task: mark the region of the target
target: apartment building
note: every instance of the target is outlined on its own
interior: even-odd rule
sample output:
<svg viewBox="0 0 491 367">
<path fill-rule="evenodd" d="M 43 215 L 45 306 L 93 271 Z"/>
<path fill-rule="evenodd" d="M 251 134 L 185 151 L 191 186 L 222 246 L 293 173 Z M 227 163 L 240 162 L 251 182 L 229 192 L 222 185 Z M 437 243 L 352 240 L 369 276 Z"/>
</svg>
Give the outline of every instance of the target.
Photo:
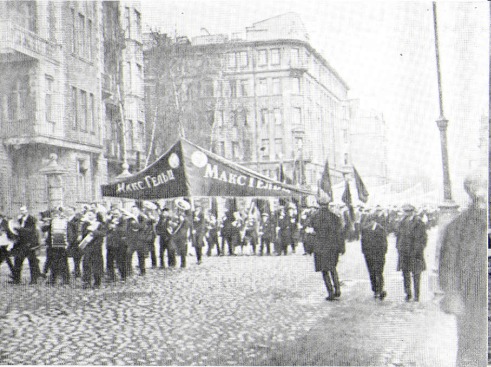
<svg viewBox="0 0 491 367">
<path fill-rule="evenodd" d="M 349 135 L 347 84 L 311 44 L 301 20 L 295 13 L 287 13 L 254 24 L 242 34 L 234 34 L 231 39 L 225 35 L 209 35 L 196 37 L 186 44 L 186 52 L 178 52 L 181 58 L 197 60 L 204 55 L 214 55 L 220 59 L 220 70 L 215 70 L 209 75 L 210 83 L 201 83 L 201 90 L 187 97 L 193 100 L 207 99 L 212 101 L 200 120 L 193 122 L 209 129 L 211 150 L 273 178 L 279 178 L 279 166 L 283 165 L 283 170 L 294 182 L 315 188 L 322 174 L 326 158 L 329 159 L 334 182 L 342 178 L 342 172 L 350 165 L 349 140 L 342 137 Z M 196 143 L 208 146 L 206 141 Z M 211 118 L 212 124 L 204 123 Z M 153 77 L 149 71 L 148 78 Z"/>
<path fill-rule="evenodd" d="M 108 180 L 108 167 L 104 123 L 107 119 L 104 100 L 110 97 L 103 91 L 105 56 L 103 31 L 105 19 L 103 1 L 0 1 L 0 67 L 3 75 L 0 81 L 0 140 L 0 212 L 15 213 L 20 205 L 28 205 L 32 211 L 44 210 L 49 206 L 47 177 L 39 170 L 49 162 L 49 156 L 54 153 L 58 156 L 58 164 L 67 172 L 61 177 L 65 205 L 75 205 L 100 199 L 100 185 Z"/>
</svg>

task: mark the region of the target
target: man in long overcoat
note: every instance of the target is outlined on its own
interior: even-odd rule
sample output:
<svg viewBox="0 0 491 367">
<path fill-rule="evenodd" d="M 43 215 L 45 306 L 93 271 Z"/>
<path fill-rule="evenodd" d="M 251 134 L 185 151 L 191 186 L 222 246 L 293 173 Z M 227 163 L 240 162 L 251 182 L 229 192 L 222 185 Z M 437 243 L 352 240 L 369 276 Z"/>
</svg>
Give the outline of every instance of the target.
<svg viewBox="0 0 491 367">
<path fill-rule="evenodd" d="M 361 227 L 361 246 L 366 262 L 371 284 L 372 291 L 374 292 L 374 297 L 383 300 L 387 294 L 384 288 L 384 282 L 383 273 L 385 262 L 385 258 L 388 245 L 386 227 L 383 226 L 387 224 L 386 223 L 377 212 L 365 218 Z"/>
<path fill-rule="evenodd" d="M 487 172 L 478 172 L 472 174 L 465 179 L 464 186 L 472 201 L 471 205 L 447 226 L 442 237 L 442 245 L 440 253 L 439 274 L 440 285 L 445 295 L 440 306 L 445 312 L 455 314 L 457 318 L 458 339 L 457 366 L 485 366 L 487 361 L 488 342 L 486 335 L 488 325 L 487 321 L 486 254 L 485 250 L 487 222 L 486 217 L 487 185 L 486 180 Z"/>
<path fill-rule="evenodd" d="M 315 272 L 322 272 L 328 295 L 326 300 L 331 301 L 341 296 L 339 279 L 336 268 L 340 254 L 344 254 L 345 250 L 345 243 L 341 221 L 336 215 L 329 210 L 327 198 L 321 197 L 318 199 L 320 207 L 312 216 L 308 233 L 315 233 L 314 250 Z"/>
<path fill-rule="evenodd" d="M 410 301 L 412 297 L 411 284 L 411 274 L 414 282 L 414 300 L 418 303 L 420 292 L 420 280 L 421 274 L 426 268 L 426 264 L 424 258 L 424 252 L 427 242 L 426 226 L 415 214 L 415 207 L 410 204 L 406 204 L 402 207 L 404 214 L 397 231 L 397 237 L 396 246 L 399 256 L 397 270 L 403 272 L 404 288 L 406 296 L 406 301 Z"/>
</svg>

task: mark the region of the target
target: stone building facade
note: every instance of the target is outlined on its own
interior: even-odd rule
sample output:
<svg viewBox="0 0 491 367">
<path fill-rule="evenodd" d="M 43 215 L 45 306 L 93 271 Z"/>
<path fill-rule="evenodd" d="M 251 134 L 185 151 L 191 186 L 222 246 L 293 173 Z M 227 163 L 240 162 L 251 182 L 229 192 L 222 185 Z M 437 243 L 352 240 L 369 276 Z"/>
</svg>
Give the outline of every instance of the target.
<svg viewBox="0 0 491 367">
<path fill-rule="evenodd" d="M 103 30 L 105 19 L 102 1 L 0 1 L 0 66 L 2 73 L 0 84 L 0 211 L 15 215 L 20 205 L 27 205 L 33 213 L 49 207 L 47 177 L 38 171 L 49 162 L 49 156 L 54 152 L 58 157 L 58 163 L 66 172 L 62 178 L 64 205 L 78 205 L 100 199 L 100 184 L 108 180 L 105 122 L 107 112 L 104 105 L 103 85 L 105 56 Z"/>
<path fill-rule="evenodd" d="M 181 58 L 198 59 L 202 55 L 211 53 L 220 59 L 220 69 L 209 74 L 210 86 L 201 86 L 202 90 L 189 98 L 212 100 L 209 111 L 194 123 L 209 129 L 210 142 L 196 142 L 227 158 L 231 159 L 273 178 L 279 178 L 279 166 L 283 166 L 283 172 L 297 183 L 301 183 L 314 189 L 322 175 L 326 158 L 328 158 L 332 170 L 331 175 L 334 182 L 342 179 L 342 173 L 350 165 L 349 140 L 342 137 L 349 135 L 349 102 L 347 97 L 348 87 L 345 81 L 312 46 L 300 18 L 295 13 L 289 13 L 255 23 L 242 34 L 234 34 L 231 39 L 225 35 L 210 35 L 195 37 L 187 44 L 186 51 L 179 54 Z M 211 125 L 204 122 L 211 119 Z"/>
</svg>

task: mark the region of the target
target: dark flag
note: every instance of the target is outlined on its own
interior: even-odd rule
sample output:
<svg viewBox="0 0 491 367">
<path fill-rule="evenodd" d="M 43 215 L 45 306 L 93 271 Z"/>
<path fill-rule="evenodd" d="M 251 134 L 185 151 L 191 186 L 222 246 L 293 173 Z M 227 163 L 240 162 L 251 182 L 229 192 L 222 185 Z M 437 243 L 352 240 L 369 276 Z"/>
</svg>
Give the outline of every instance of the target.
<svg viewBox="0 0 491 367">
<path fill-rule="evenodd" d="M 351 221 L 354 221 L 354 217 L 355 217 L 354 213 L 354 209 L 352 205 L 352 201 L 349 183 L 348 181 L 345 181 L 345 190 L 342 196 L 342 201 L 345 203 L 349 210 L 349 213 Z"/>
<path fill-rule="evenodd" d="M 217 199 L 216 197 L 212 197 L 211 200 L 211 210 L 210 210 L 212 215 L 214 215 L 218 220 L 218 206 Z"/>
<path fill-rule="evenodd" d="M 290 185 L 293 184 L 292 178 L 291 180 L 284 172 L 283 164 L 280 164 L 279 175 L 279 181 L 283 183 L 290 184 Z"/>
<path fill-rule="evenodd" d="M 360 176 L 355 167 L 353 167 L 356 186 L 358 192 L 358 196 L 359 200 L 365 203 L 369 200 L 368 199 L 369 194 Z"/>
<path fill-rule="evenodd" d="M 329 164 L 327 158 L 326 161 L 323 173 L 321 179 L 320 183 L 319 188 L 323 193 L 327 194 L 329 199 L 328 200 L 329 202 L 332 201 L 333 197 L 331 180 L 329 170 Z"/>
</svg>

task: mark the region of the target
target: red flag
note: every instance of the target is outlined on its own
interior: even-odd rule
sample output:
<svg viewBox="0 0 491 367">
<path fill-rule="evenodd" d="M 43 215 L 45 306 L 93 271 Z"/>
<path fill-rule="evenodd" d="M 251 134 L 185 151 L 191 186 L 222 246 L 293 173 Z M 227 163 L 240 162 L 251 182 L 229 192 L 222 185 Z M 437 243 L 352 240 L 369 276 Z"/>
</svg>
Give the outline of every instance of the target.
<svg viewBox="0 0 491 367">
<path fill-rule="evenodd" d="M 342 196 L 342 200 L 346 205 L 348 207 L 350 219 L 352 222 L 354 219 L 354 209 L 352 205 L 352 201 L 350 189 L 349 184 L 349 183 L 346 179 L 345 184 L 345 190 Z"/>
<path fill-rule="evenodd" d="M 327 158 L 326 161 L 324 169 L 319 186 L 319 190 L 321 191 L 329 197 L 328 202 L 332 201 L 333 197 L 331 180 L 329 170 L 329 164 Z"/>
<path fill-rule="evenodd" d="M 358 193 L 358 196 L 359 200 L 365 203 L 367 202 L 369 194 L 359 174 L 354 166 L 353 165 L 354 175 L 355 181 Z"/>
</svg>

